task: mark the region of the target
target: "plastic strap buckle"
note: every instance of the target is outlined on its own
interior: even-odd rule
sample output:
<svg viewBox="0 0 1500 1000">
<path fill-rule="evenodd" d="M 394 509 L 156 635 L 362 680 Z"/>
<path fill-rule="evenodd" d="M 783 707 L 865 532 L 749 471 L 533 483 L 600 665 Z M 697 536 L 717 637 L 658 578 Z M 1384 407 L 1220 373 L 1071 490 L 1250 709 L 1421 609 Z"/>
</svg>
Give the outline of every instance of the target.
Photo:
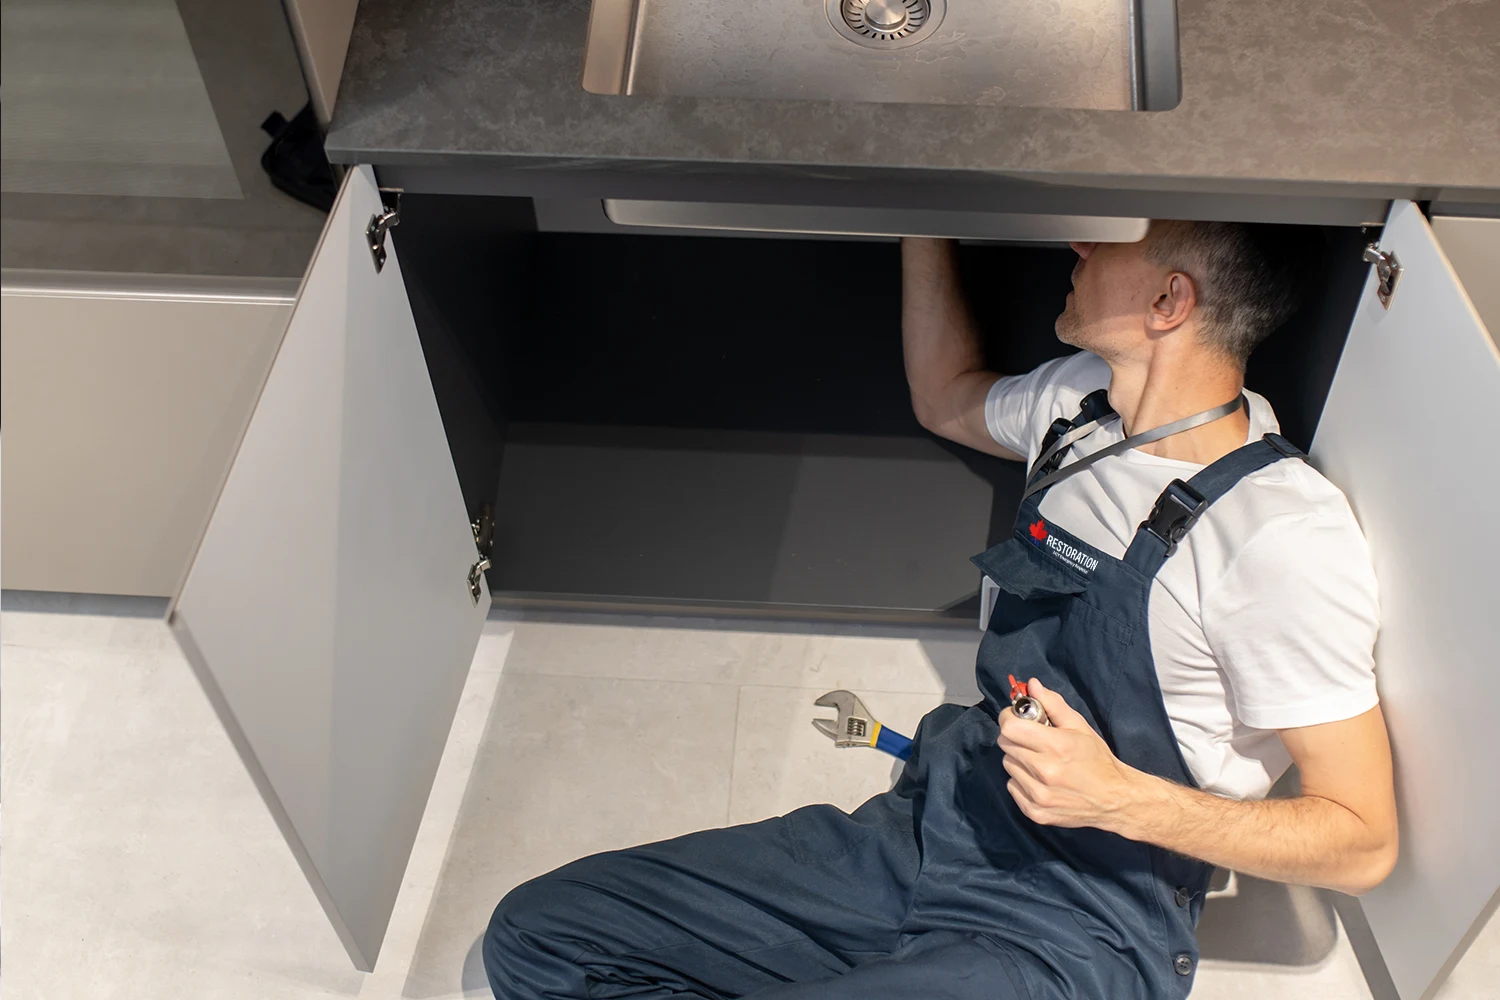
<svg viewBox="0 0 1500 1000">
<path fill-rule="evenodd" d="M 1108 402 L 1108 389 L 1099 389 L 1088 394 L 1081 400 L 1080 413 L 1073 426 L 1077 426 L 1090 421 L 1099 420 L 1115 412 Z"/>
<path fill-rule="evenodd" d="M 1201 515 L 1208 503 L 1201 493 L 1180 479 L 1174 479 L 1159 497 L 1148 518 L 1142 527 L 1163 542 L 1166 548 L 1165 555 L 1170 556 L 1175 550 L 1178 544 Z"/>
<path fill-rule="evenodd" d="M 1267 433 L 1263 438 L 1277 453 L 1286 458 L 1305 458 L 1305 453 L 1280 434 L 1272 433 Z"/>
<path fill-rule="evenodd" d="M 1073 423 L 1066 418 L 1060 417 L 1053 421 L 1042 442 L 1041 453 L 1045 453 L 1065 434 L 1073 428 Z M 1037 468 L 1028 476 L 1028 480 L 1035 478 L 1039 475 L 1049 473 L 1056 470 L 1063 460 L 1067 449 L 1051 457 L 1044 465 Z"/>
</svg>

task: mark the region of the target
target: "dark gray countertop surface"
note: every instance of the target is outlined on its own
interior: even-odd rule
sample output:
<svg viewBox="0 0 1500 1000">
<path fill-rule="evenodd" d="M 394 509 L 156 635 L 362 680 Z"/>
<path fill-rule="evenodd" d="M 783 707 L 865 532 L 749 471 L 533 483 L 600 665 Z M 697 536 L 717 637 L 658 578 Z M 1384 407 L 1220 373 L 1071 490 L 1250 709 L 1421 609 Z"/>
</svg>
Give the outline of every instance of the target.
<svg viewBox="0 0 1500 1000">
<path fill-rule="evenodd" d="M 362 0 L 327 147 L 335 162 L 491 171 L 622 171 L 640 174 L 730 173 L 765 178 L 920 178 L 1235 194 L 1500 201 L 1500 0 L 1180 0 L 1182 101 L 1166 112 L 597 96 L 579 85 L 589 14 L 588 0 Z"/>
</svg>

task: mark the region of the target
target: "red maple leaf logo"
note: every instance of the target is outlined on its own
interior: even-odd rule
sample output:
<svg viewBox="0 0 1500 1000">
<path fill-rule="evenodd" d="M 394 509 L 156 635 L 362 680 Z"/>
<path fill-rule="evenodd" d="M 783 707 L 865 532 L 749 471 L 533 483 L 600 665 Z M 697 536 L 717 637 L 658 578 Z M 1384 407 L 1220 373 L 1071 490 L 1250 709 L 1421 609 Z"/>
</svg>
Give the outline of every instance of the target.
<svg viewBox="0 0 1500 1000">
<path fill-rule="evenodd" d="M 1046 539 L 1048 535 L 1044 520 L 1039 520 L 1029 526 L 1029 532 L 1031 536 L 1035 541 L 1040 542 Z"/>
</svg>

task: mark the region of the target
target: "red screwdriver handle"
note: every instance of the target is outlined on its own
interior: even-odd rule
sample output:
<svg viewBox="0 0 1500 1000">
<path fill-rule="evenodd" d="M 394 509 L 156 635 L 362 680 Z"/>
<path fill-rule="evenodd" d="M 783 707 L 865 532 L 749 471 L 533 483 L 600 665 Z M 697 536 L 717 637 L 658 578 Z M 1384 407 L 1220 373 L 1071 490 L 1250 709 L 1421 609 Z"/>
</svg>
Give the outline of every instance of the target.
<svg viewBox="0 0 1500 1000">
<path fill-rule="evenodd" d="M 1052 724 L 1040 702 L 1029 695 L 1027 685 L 1023 682 L 1017 681 L 1014 675 L 1008 675 L 1011 691 L 1012 709 L 1018 717 L 1030 720 L 1048 726 Z"/>
</svg>

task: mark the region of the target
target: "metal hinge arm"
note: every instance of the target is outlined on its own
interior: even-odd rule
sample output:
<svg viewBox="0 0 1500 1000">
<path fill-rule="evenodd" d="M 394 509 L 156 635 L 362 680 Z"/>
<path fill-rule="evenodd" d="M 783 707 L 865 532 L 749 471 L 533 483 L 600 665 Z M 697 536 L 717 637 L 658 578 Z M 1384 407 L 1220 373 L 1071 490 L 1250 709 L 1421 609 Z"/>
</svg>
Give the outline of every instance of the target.
<svg viewBox="0 0 1500 1000">
<path fill-rule="evenodd" d="M 1382 250 L 1376 243 L 1371 243 L 1364 249 L 1362 257 L 1364 261 L 1375 265 L 1377 280 L 1377 296 L 1383 307 L 1389 309 L 1395 289 L 1400 279 L 1403 269 L 1394 252 Z"/>
<path fill-rule="evenodd" d="M 471 566 L 468 573 L 467 582 L 472 601 L 477 605 L 482 592 L 481 582 L 485 571 L 492 567 L 491 556 L 494 526 L 491 504 L 486 503 L 478 516 L 470 524 L 479 558 Z"/>
<path fill-rule="evenodd" d="M 369 250 L 377 273 L 382 271 L 387 258 L 385 243 L 388 231 L 400 223 L 400 207 L 401 191 L 386 192 L 382 190 L 382 201 L 387 194 L 392 195 L 390 204 L 383 206 L 383 210 L 378 214 L 372 215 L 365 231 Z"/>
</svg>

